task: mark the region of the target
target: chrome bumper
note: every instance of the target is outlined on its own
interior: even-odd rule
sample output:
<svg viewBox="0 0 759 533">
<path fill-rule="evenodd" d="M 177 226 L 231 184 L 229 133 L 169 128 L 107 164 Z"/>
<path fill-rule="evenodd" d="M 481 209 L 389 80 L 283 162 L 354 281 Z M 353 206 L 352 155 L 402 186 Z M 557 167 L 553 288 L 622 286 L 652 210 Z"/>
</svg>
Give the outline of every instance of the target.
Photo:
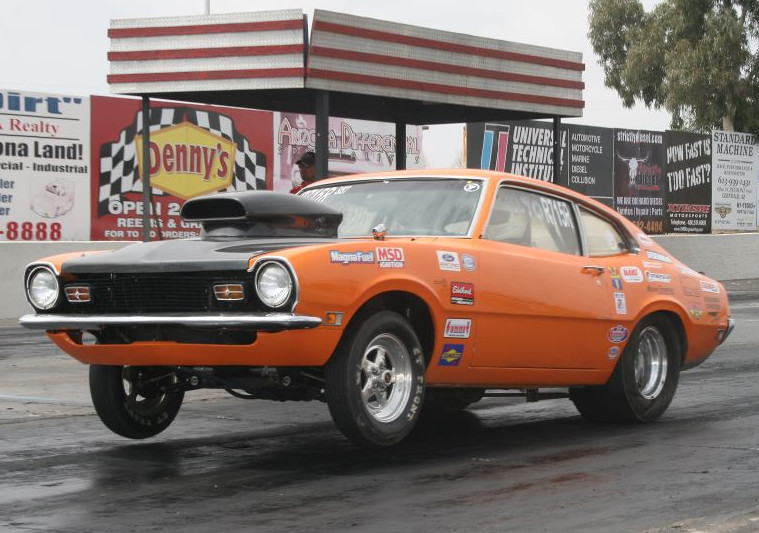
<svg viewBox="0 0 759 533">
<path fill-rule="evenodd" d="M 719 344 L 722 344 L 729 336 L 732 332 L 735 326 L 735 322 L 733 318 L 728 318 L 728 324 L 726 330 L 719 330 L 718 335 L 720 335 Z"/>
<path fill-rule="evenodd" d="M 231 313 L 217 313 L 215 314 L 174 314 L 108 315 L 77 315 L 31 314 L 24 315 L 18 320 L 21 326 L 31 329 L 52 331 L 59 330 L 96 330 L 111 326 L 126 326 L 131 327 L 173 325 L 204 329 L 242 329 L 269 332 L 286 330 L 314 328 L 321 324 L 321 319 L 317 317 L 294 315 L 290 313 L 265 313 L 253 314 Z"/>
</svg>

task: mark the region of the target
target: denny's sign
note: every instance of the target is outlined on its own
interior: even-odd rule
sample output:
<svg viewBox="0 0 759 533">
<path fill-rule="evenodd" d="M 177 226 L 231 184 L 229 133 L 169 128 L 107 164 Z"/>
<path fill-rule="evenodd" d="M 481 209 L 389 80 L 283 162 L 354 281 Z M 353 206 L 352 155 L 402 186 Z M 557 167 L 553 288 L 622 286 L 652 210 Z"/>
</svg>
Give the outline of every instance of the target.
<svg viewBox="0 0 759 533">
<path fill-rule="evenodd" d="M 197 196 L 227 189 L 233 185 L 236 144 L 231 140 L 214 134 L 198 126 L 186 122 L 162 129 L 151 135 L 149 144 L 150 170 L 150 182 L 152 186 L 166 193 L 175 195 L 185 200 Z M 136 137 L 138 167 L 143 168 L 143 135 Z"/>
<path fill-rule="evenodd" d="M 204 107 L 152 107 L 149 114 L 148 161 L 143 160 L 144 139 L 142 125 L 142 113 L 134 107 L 136 101 L 115 102 L 110 99 L 105 102 L 113 112 L 102 113 L 93 111 L 93 152 L 99 153 L 97 161 L 93 158 L 93 168 L 97 173 L 97 182 L 93 184 L 93 216 L 91 236 L 92 240 L 139 240 L 142 234 L 143 192 L 142 170 L 147 164 L 150 175 L 151 199 L 150 213 L 151 239 L 191 237 L 199 234 L 197 225 L 184 223 L 179 215 L 184 201 L 197 196 L 224 191 L 235 191 L 267 188 L 267 154 L 271 152 L 271 113 L 224 108 L 224 114 Z M 112 118 L 123 114 L 126 105 L 130 105 L 128 122 L 116 130 Z M 96 139 L 107 139 L 98 145 Z"/>
</svg>

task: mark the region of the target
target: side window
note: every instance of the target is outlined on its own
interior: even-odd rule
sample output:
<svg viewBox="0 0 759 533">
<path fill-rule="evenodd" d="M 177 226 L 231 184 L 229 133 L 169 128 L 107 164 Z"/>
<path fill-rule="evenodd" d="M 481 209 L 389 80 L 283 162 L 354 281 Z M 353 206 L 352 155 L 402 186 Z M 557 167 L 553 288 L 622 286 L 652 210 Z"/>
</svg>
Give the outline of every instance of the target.
<svg viewBox="0 0 759 533">
<path fill-rule="evenodd" d="M 614 255 L 626 252 L 628 249 L 624 239 L 618 230 L 608 221 L 582 208 L 580 210 L 588 251 L 588 255 L 592 257 Z"/>
<path fill-rule="evenodd" d="M 489 221 L 484 235 L 486 239 L 575 255 L 579 255 L 579 238 L 573 212 L 569 203 L 553 197 L 534 192 L 512 188 L 502 187 L 497 194 Z"/>
</svg>

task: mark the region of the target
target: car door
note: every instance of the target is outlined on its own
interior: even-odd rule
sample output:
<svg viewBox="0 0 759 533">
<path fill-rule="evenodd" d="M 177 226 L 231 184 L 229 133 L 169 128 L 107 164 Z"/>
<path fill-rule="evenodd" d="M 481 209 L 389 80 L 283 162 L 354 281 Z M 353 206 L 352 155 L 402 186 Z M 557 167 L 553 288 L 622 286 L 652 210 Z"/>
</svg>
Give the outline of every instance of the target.
<svg viewBox="0 0 759 533">
<path fill-rule="evenodd" d="M 508 368 L 585 369 L 598 368 L 598 355 L 609 350 L 609 331 L 613 305 L 612 284 L 604 260 L 582 256 L 576 213 L 570 201 L 542 192 L 503 185 L 497 193 L 491 214 L 482 239 L 480 266 L 481 290 L 478 296 L 477 344 L 472 367 Z"/>
</svg>

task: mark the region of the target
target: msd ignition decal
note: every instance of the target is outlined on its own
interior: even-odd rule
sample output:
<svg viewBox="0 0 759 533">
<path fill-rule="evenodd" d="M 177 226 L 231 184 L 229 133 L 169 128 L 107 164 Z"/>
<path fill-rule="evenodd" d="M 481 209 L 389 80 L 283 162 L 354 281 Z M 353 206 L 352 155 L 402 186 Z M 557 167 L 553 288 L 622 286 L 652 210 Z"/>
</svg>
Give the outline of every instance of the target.
<svg viewBox="0 0 759 533">
<path fill-rule="evenodd" d="M 450 288 L 451 290 L 451 303 L 462 305 L 474 305 L 474 286 L 472 283 L 456 282 L 451 282 Z"/>
<path fill-rule="evenodd" d="M 445 343 L 441 352 L 438 363 L 439 366 L 458 366 L 463 355 L 464 349 L 464 344 L 455 344 Z"/>
<path fill-rule="evenodd" d="M 461 268 L 458 253 L 454 252 L 446 251 L 436 251 L 438 259 L 439 269 L 445 271 L 449 271 L 460 272 Z"/>
<path fill-rule="evenodd" d="M 239 134 L 232 119 L 222 114 L 185 107 L 164 107 L 150 109 L 150 138 L 149 151 L 152 194 L 156 196 L 167 194 L 186 199 L 212 192 L 266 189 L 266 155 L 250 148 L 247 138 Z M 137 112 L 132 123 L 121 131 L 118 142 L 101 144 L 100 152 L 99 196 L 97 206 L 98 216 L 123 214 L 128 207 L 122 200 L 125 194 L 143 192 L 140 168 L 142 163 L 142 112 Z M 178 203 L 174 215 L 178 215 L 179 207 Z"/>
<path fill-rule="evenodd" d="M 621 325 L 617 325 L 608 331 L 608 340 L 613 343 L 618 344 L 623 342 L 627 339 L 628 335 L 628 329 Z"/>
<path fill-rule="evenodd" d="M 472 319 L 465 319 L 453 318 L 448 320 L 447 318 L 444 329 L 444 338 L 462 338 L 466 339 L 470 337 L 472 324 Z"/>
<path fill-rule="evenodd" d="M 621 267 L 620 271 L 623 279 L 627 282 L 634 283 L 641 283 L 643 280 L 643 275 L 641 271 L 638 267 Z"/>
<path fill-rule="evenodd" d="M 380 268 L 403 268 L 405 263 L 405 258 L 403 249 L 399 247 L 377 247 L 375 250 L 378 264 Z"/>
</svg>

